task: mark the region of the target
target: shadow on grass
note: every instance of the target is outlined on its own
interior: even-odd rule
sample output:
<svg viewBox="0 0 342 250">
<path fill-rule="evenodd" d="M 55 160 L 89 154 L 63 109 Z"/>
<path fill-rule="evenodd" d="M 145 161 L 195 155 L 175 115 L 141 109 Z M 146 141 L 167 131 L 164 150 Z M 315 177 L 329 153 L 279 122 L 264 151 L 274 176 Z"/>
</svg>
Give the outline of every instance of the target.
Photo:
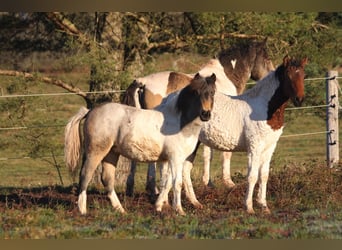
<svg viewBox="0 0 342 250">
<path fill-rule="evenodd" d="M 31 208 L 35 206 L 44 207 L 55 208 L 59 206 L 67 206 L 71 207 L 75 206 L 76 200 L 76 186 L 70 186 L 66 187 L 58 186 L 44 186 L 40 187 L 27 188 L 7 187 L 0 187 L 0 208 L 9 208 L 20 209 Z"/>
<path fill-rule="evenodd" d="M 28 188 L 12 187 L 0 187 L 0 209 L 33 209 L 39 207 L 44 208 L 57 209 L 64 208 L 70 211 L 77 211 L 78 185 L 75 184 L 70 186 L 61 186 L 57 185 L 53 186 L 45 186 Z M 154 207 L 150 200 L 149 196 L 144 192 L 139 193 L 137 192 L 131 197 L 124 196 L 124 193 L 117 193 L 118 196 L 123 205 L 130 208 L 138 206 L 143 207 L 144 211 L 148 206 L 151 211 Z M 107 197 L 106 192 L 102 189 L 98 189 L 94 187 L 90 187 L 87 191 L 88 206 L 92 207 L 97 204 L 103 207 L 110 206 L 110 202 Z"/>
<path fill-rule="evenodd" d="M 313 208 L 317 209 L 331 207 L 339 207 L 342 201 L 342 171 L 331 169 L 317 165 L 307 165 L 288 165 L 276 171 L 271 171 L 268 183 L 267 197 L 271 210 L 277 210 L 277 213 L 287 213 L 291 211 L 296 213 L 305 211 Z M 63 207 L 69 210 L 77 210 L 78 184 L 68 186 L 47 186 L 27 188 L 9 187 L 0 187 L 0 209 L 6 209 L 10 208 L 17 209 L 40 207 L 55 209 Z M 232 177 L 237 186 L 232 190 L 225 187 L 222 183 L 220 178 L 214 179 L 215 187 L 204 187 L 198 183 L 194 185 L 196 194 L 198 199 L 205 207 L 202 211 L 195 209 L 182 193 L 182 202 L 185 209 L 189 214 L 193 213 L 206 215 L 209 211 L 210 216 L 222 215 L 230 211 L 239 211 L 244 210 L 244 201 L 247 185 L 246 175 L 236 174 Z M 133 197 L 128 197 L 122 192 L 118 192 L 117 194 L 123 206 L 129 211 L 136 211 L 150 213 L 154 211 L 154 206 L 146 192 L 143 190 L 136 190 Z M 90 187 L 87 192 L 88 196 L 88 200 L 87 204 L 91 207 L 98 204 L 102 207 L 109 207 L 110 203 L 104 190 L 100 188 Z M 172 191 L 169 195 L 171 204 L 172 196 Z M 255 208 L 258 208 L 255 201 Z"/>
</svg>

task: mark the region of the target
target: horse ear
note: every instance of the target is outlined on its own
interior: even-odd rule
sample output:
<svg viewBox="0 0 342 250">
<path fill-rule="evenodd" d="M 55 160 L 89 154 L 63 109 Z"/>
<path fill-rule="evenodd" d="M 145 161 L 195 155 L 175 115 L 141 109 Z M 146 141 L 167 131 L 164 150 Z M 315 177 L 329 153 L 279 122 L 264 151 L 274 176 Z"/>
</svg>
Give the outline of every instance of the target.
<svg viewBox="0 0 342 250">
<path fill-rule="evenodd" d="M 214 72 L 212 75 L 205 78 L 206 82 L 208 85 L 213 84 L 214 84 L 216 80 L 216 76 Z"/>
<path fill-rule="evenodd" d="M 215 83 L 216 79 L 216 76 L 214 72 L 209 78 L 209 80 L 210 82 L 208 83 Z"/>
<path fill-rule="evenodd" d="M 198 73 L 197 72 L 194 78 L 194 79 L 199 80 L 197 79 L 201 78 L 200 74 Z"/>
<path fill-rule="evenodd" d="M 286 68 L 290 62 L 291 59 L 289 55 L 286 55 L 283 59 L 283 63 Z"/>
<path fill-rule="evenodd" d="M 301 61 L 301 66 L 304 67 L 308 62 L 308 58 L 306 57 L 304 57 Z"/>
</svg>

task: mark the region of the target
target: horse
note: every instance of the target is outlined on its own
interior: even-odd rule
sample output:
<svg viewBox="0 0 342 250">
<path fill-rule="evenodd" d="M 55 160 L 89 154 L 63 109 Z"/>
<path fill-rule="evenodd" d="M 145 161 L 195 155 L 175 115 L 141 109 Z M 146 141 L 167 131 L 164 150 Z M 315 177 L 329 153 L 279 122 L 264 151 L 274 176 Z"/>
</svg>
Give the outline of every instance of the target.
<svg viewBox="0 0 342 250">
<path fill-rule="evenodd" d="M 183 163 L 195 148 L 202 123 L 210 120 L 213 106 L 213 100 L 216 89 L 215 82 L 216 78 L 215 73 L 206 78 L 196 74 L 189 84 L 182 89 L 167 96 L 159 106 L 152 110 L 140 109 L 117 103 L 104 103 L 91 110 L 82 107 L 77 114 L 73 116 L 67 124 L 65 130 L 65 163 L 74 172 L 80 157 L 81 142 L 79 129 L 81 120 L 85 119 L 83 127 L 84 142 L 83 147 L 83 162 L 80 173 L 78 207 L 81 214 L 86 214 L 86 191 L 89 183 L 98 165 L 102 162 L 102 170 L 101 179 L 113 208 L 122 213 L 126 213 L 114 191 L 115 168 L 120 154 L 132 160 L 142 162 L 148 162 L 152 161 L 163 162 L 167 161 L 172 172 L 174 199 L 173 206 L 178 213 L 183 214 L 180 197 L 181 195 Z"/>
<path fill-rule="evenodd" d="M 278 140 L 282 133 L 284 124 L 284 117 L 285 107 L 290 99 L 295 106 L 300 106 L 304 99 L 304 68 L 307 63 L 307 57 L 300 60 L 292 59 L 288 56 L 284 56 L 282 64 L 260 81 L 252 88 L 248 90 L 242 95 L 234 96 L 225 95 L 219 92 L 215 93 L 214 106 L 212 113 L 212 119 L 203 125 L 199 137 L 199 141 L 207 146 L 224 151 L 236 151 L 247 152 L 248 160 L 248 171 L 247 175 L 248 185 L 245 201 L 246 210 L 250 214 L 254 214 L 253 203 L 252 197 L 257 180 L 259 185 L 257 201 L 261 206 L 264 213 L 269 214 L 270 210 L 267 205 L 266 198 L 266 188 L 269 175 L 270 162 Z M 195 206 L 199 206 L 199 203 L 195 196 L 191 182 L 190 173 L 193 166 L 193 161 L 196 151 L 185 161 L 183 177 L 184 186 L 187 191 L 188 198 Z M 168 179 L 169 174 L 168 171 L 163 171 L 162 180 L 163 185 L 158 201 L 157 207 L 160 211 L 162 206 L 167 203 L 167 196 L 170 183 Z"/>
<path fill-rule="evenodd" d="M 222 51 L 218 54 L 217 58 L 209 60 L 199 72 L 203 75 L 209 75 L 215 72 L 217 91 L 222 93 L 232 95 L 241 94 L 245 89 L 247 80 L 250 78 L 255 81 L 259 80 L 268 74 L 274 67 L 270 59 L 266 50 L 266 39 L 261 42 L 254 41 L 248 44 L 242 43 Z M 158 105 L 164 96 L 183 87 L 190 82 L 193 75 L 177 72 L 165 71 L 156 73 L 135 79 L 129 86 L 121 97 L 121 103 L 146 109 L 151 109 Z M 223 176 L 223 180 L 226 185 L 231 188 L 236 184 L 231 180 L 230 167 L 231 152 L 223 152 L 222 156 Z M 204 146 L 203 157 L 204 155 L 204 173 L 202 179 L 204 185 L 211 185 L 209 170 L 212 153 L 208 147 Z M 155 195 L 159 192 L 155 187 L 155 164 L 149 164 L 147 178 L 147 183 L 146 188 L 151 194 Z M 136 163 L 132 161 L 131 168 L 131 172 L 127 180 L 126 194 L 130 196 L 133 194 L 134 180 L 134 176 L 136 168 Z"/>
</svg>

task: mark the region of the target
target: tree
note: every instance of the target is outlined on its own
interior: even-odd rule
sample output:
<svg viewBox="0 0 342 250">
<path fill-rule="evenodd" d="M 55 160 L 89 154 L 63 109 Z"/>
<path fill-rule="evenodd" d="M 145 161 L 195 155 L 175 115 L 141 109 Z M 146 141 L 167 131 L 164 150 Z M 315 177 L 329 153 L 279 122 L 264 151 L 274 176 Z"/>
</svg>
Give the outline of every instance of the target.
<svg viewBox="0 0 342 250">
<path fill-rule="evenodd" d="M 218 51 L 235 43 L 268 37 L 269 50 L 273 60 L 279 62 L 286 53 L 301 55 L 310 55 L 311 64 L 319 61 L 319 70 L 312 69 L 313 73 L 320 73 L 330 67 L 335 66 L 341 51 L 340 47 L 342 18 L 340 13 L 299 13 L 291 12 L 273 13 L 251 12 L 201 12 L 147 13 L 129 12 L 89 13 L 53 13 L 10 14 L 2 15 L 0 24 L 4 31 L 0 36 L 0 40 L 9 50 L 14 49 L 18 51 L 41 50 L 63 50 L 70 54 L 74 51 L 84 51 L 83 55 L 77 52 L 78 61 L 73 62 L 86 64 L 90 66 L 89 85 L 89 90 L 116 90 L 125 85 L 124 81 L 140 75 L 144 69 L 144 64 L 156 53 L 185 51 L 207 55 L 215 55 Z M 115 99 L 110 94 L 102 96 L 89 95 L 86 100 L 89 108 L 95 103 Z M 6 44 L 8 37 L 13 37 L 14 45 Z M 18 31 L 22 29 L 31 31 L 26 33 Z"/>
</svg>

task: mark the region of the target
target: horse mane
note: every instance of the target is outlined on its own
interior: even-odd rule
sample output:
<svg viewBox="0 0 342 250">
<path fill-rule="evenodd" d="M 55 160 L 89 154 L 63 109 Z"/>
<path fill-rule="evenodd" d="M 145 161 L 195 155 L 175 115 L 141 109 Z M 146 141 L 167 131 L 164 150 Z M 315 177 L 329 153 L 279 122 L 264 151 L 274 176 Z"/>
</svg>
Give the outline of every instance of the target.
<svg viewBox="0 0 342 250">
<path fill-rule="evenodd" d="M 257 82 L 255 86 L 247 91 L 240 96 L 245 99 L 250 98 L 254 96 L 263 96 L 267 98 L 268 106 L 267 115 L 267 119 L 271 124 L 270 120 L 275 119 L 270 126 L 274 129 L 278 129 L 282 126 L 283 122 L 283 112 L 289 97 L 284 94 L 282 87 L 285 81 L 288 81 L 286 73 L 286 67 L 284 63 L 277 67 L 275 71 L 270 72 L 266 77 Z M 297 67 L 301 66 L 301 62 L 297 60 L 293 59 L 294 60 L 289 60 L 290 66 L 294 66 Z M 279 113 L 275 118 L 274 115 L 277 111 Z M 271 78 L 276 78 L 276 82 L 275 80 Z"/>
<path fill-rule="evenodd" d="M 291 81 L 286 73 L 286 67 L 295 67 L 297 68 L 302 66 L 301 61 L 300 61 L 296 59 L 288 59 L 287 62 L 288 65 L 285 66 L 284 63 L 277 67 L 275 71 L 275 76 L 278 80 L 279 81 L 279 85 L 274 94 L 269 102 L 268 109 L 267 118 L 268 120 L 272 118 L 273 114 L 283 105 L 288 101 L 289 97 L 284 94 L 281 90 L 282 86 L 286 81 Z"/>
<path fill-rule="evenodd" d="M 179 91 L 178 100 L 177 98 L 176 107 L 177 112 L 181 113 L 187 109 L 193 100 L 194 91 L 204 88 L 205 84 L 206 84 L 205 81 L 203 81 L 191 79 L 190 84 L 189 84 Z"/>
<path fill-rule="evenodd" d="M 128 86 L 128 87 L 125 92 L 122 93 L 120 97 L 120 101 L 122 105 L 123 104 L 130 106 L 136 106 L 135 99 L 134 97 L 137 89 L 139 88 L 139 89 L 143 88 L 144 85 L 143 85 L 139 82 L 135 80 Z M 141 98 L 139 94 L 139 96 L 139 101 Z M 140 90 L 139 93 L 140 95 Z"/>
<path fill-rule="evenodd" d="M 202 86 L 199 85 L 204 85 L 204 81 L 194 81 L 194 79 L 192 79 L 189 85 L 188 85 L 181 90 L 179 92 L 175 107 L 177 112 L 181 114 L 181 120 L 180 127 L 182 128 L 191 121 L 196 118 L 197 114 L 196 115 L 193 111 L 188 114 L 187 114 L 189 110 L 193 107 L 199 107 L 197 106 L 201 104 L 200 103 L 198 98 L 194 98 L 194 91 Z"/>
</svg>

